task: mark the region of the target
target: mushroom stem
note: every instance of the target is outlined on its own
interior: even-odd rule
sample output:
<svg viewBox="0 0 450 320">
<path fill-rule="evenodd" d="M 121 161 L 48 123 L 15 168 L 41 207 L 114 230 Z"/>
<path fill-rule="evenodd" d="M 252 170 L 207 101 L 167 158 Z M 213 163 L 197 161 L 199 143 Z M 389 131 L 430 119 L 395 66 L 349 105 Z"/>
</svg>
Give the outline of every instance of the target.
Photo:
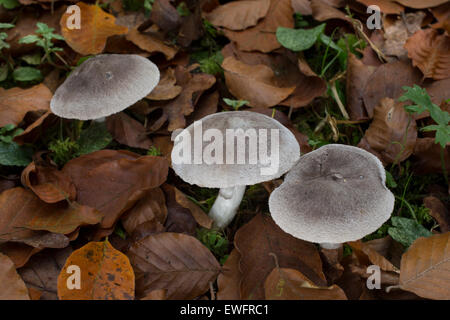
<svg viewBox="0 0 450 320">
<path fill-rule="evenodd" d="M 101 118 L 93 119 L 94 122 L 102 123 L 106 121 L 106 117 L 99 117 Z"/>
<path fill-rule="evenodd" d="M 340 249 L 338 248 L 342 247 L 342 243 L 320 243 L 320 247 L 324 249 L 332 250 L 335 249 Z"/>
<path fill-rule="evenodd" d="M 227 188 L 221 188 L 217 197 L 208 215 L 214 220 L 214 226 L 220 228 L 225 228 L 233 219 L 236 214 L 245 192 L 246 186 L 238 186 Z"/>
</svg>

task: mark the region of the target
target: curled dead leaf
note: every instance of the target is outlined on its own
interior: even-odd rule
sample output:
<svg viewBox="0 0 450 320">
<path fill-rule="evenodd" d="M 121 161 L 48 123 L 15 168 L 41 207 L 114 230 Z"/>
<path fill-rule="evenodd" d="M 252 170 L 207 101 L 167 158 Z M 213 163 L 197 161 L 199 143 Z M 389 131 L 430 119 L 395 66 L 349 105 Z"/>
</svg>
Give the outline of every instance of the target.
<svg viewBox="0 0 450 320">
<path fill-rule="evenodd" d="M 2 290 L 0 290 L 0 300 L 30 300 L 27 288 L 24 282 L 17 272 L 13 262 L 9 257 L 1 253 L 0 254 L 0 280 L 2 284 Z"/>
<path fill-rule="evenodd" d="M 129 116 L 123 112 L 119 112 L 106 118 L 106 125 L 109 132 L 116 141 L 124 145 L 135 148 L 146 149 L 146 150 L 150 148 L 152 144 L 152 141 L 147 135 L 145 127 L 138 121 Z"/>
<path fill-rule="evenodd" d="M 167 68 L 162 72 L 160 80 L 158 84 L 153 90 L 146 98 L 153 100 L 168 100 L 172 99 L 176 97 L 180 94 L 182 90 L 181 86 L 176 85 L 176 81 L 175 72 L 173 68 Z"/>
<path fill-rule="evenodd" d="M 168 60 L 172 59 L 176 54 L 178 50 L 175 48 L 165 44 L 163 41 L 150 33 L 141 33 L 137 27 L 129 31 L 127 35 L 126 34 L 126 39 L 130 41 L 136 45 L 141 49 L 146 51 L 152 53 L 158 52 L 163 53 Z"/>
<path fill-rule="evenodd" d="M 234 248 L 229 255 L 225 263 L 222 268 L 222 271 L 219 275 L 217 281 L 218 288 L 217 295 L 218 300 L 240 300 L 240 284 L 242 276 L 239 267 L 240 253 Z"/>
</svg>

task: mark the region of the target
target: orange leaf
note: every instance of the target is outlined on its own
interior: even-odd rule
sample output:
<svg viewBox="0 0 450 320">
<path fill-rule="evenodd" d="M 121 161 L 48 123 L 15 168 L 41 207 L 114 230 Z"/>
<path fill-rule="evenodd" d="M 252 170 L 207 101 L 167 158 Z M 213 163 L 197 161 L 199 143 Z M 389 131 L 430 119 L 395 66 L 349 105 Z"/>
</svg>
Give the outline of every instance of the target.
<svg viewBox="0 0 450 320">
<path fill-rule="evenodd" d="M 86 245 L 71 254 L 58 277 L 58 296 L 60 300 L 133 300 L 134 296 L 135 278 L 134 273 L 128 258 L 122 253 L 114 248 L 108 241 L 103 242 L 90 242 Z M 71 280 L 68 278 L 73 274 L 67 272 L 68 267 L 74 265 L 80 267 L 80 289 L 75 288 L 70 290 L 67 285 Z"/>
<path fill-rule="evenodd" d="M 103 11 L 100 7 L 79 2 L 77 5 L 81 11 L 81 29 L 74 29 L 70 30 L 67 26 L 67 21 L 70 15 L 66 13 L 62 16 L 60 21 L 61 31 L 68 45 L 74 50 L 82 55 L 97 54 L 101 53 L 104 49 L 109 36 L 125 34 L 129 31 L 127 27 L 121 26 L 115 24 L 115 17 Z"/>
<path fill-rule="evenodd" d="M 17 272 L 13 262 L 9 257 L 1 253 L 0 254 L 0 281 L 2 288 L 0 291 L 0 300 L 30 300 L 27 288 L 25 284 L 22 279 Z"/>
<path fill-rule="evenodd" d="M 434 29 L 428 29 L 426 30 L 419 30 L 411 37 L 406 42 L 405 47 L 408 52 L 408 57 L 413 60 L 413 65 L 418 67 L 424 75 L 424 78 L 432 78 L 436 80 L 441 80 L 450 77 L 450 37 L 444 35 L 439 35 L 438 31 Z"/>
<path fill-rule="evenodd" d="M 430 299 L 447 300 L 450 296 L 450 247 L 449 242 L 450 236 L 450 232 L 446 232 L 448 233 L 435 235 L 427 238 L 422 237 L 416 240 L 402 257 L 400 271 L 400 287 L 404 290 L 412 292 L 422 297 Z"/>
<path fill-rule="evenodd" d="M 18 125 L 23 119 L 27 112 L 39 110 L 49 110 L 50 102 L 53 95 L 49 89 L 44 84 L 40 84 L 28 89 L 14 88 L 7 90 L 0 88 L 0 127 L 10 124 Z"/>
</svg>

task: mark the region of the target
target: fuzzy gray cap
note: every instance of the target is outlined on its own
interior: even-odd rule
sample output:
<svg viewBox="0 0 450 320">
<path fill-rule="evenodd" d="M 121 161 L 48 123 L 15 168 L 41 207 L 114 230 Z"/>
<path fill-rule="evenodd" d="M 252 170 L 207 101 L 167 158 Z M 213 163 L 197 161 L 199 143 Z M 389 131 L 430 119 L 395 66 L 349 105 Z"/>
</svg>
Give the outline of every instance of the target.
<svg viewBox="0 0 450 320">
<path fill-rule="evenodd" d="M 378 158 L 365 150 L 355 147 L 343 145 L 331 144 L 322 147 L 301 157 L 299 161 L 286 176 L 282 185 L 273 191 L 269 199 L 269 208 L 274 221 L 286 232 L 297 238 L 316 243 L 340 243 L 357 240 L 377 230 L 383 223 L 389 219 L 394 207 L 394 196 L 385 185 L 385 170 Z"/>
<path fill-rule="evenodd" d="M 174 161 L 178 143 L 182 143 L 185 138 L 191 138 L 191 159 L 194 159 L 194 143 L 202 139 L 194 139 L 195 132 L 194 127 L 196 123 L 192 124 L 176 136 L 175 145 L 172 151 L 172 166 L 175 172 L 185 181 L 202 187 L 215 188 L 228 188 L 236 186 L 251 185 L 275 179 L 287 172 L 298 160 L 300 156 L 300 147 L 294 135 L 289 130 L 276 120 L 260 113 L 245 111 L 234 111 L 232 112 L 223 112 L 209 115 L 200 120 L 203 133 L 210 129 L 214 129 L 221 133 L 223 140 L 219 143 L 223 148 L 223 164 L 208 164 L 204 162 L 200 164 L 179 164 Z M 238 139 L 235 139 L 234 148 L 227 148 L 225 144 L 233 139 L 226 139 L 226 129 L 236 130 L 241 128 L 243 132 L 254 129 L 258 134 L 260 129 L 266 129 L 267 135 L 266 139 L 259 138 L 256 151 L 249 146 L 250 139 L 245 139 L 245 149 L 239 148 Z M 278 143 L 278 166 L 273 174 L 261 174 L 261 168 L 268 168 L 269 164 L 262 164 L 259 154 L 263 150 L 258 143 L 262 140 L 267 146 L 267 154 L 270 158 L 272 147 L 272 129 L 278 132 L 278 141 L 274 145 L 275 151 Z M 202 142 L 201 147 L 204 153 L 210 151 L 212 139 Z M 237 157 L 239 150 L 246 160 L 244 164 L 238 164 Z M 257 164 L 250 164 L 249 155 L 258 155 Z M 230 164 L 225 158 L 234 154 L 234 164 Z M 239 135 L 242 139 L 243 134 Z"/>
<path fill-rule="evenodd" d="M 155 88 L 159 81 L 160 75 L 157 66 L 147 59 L 138 55 L 120 54 L 101 54 L 87 60 L 74 70 L 60 87 L 56 91 L 51 101 L 50 107 L 53 113 L 62 118 L 84 120 L 90 120 L 105 117 L 120 112 L 146 96 Z"/>
</svg>

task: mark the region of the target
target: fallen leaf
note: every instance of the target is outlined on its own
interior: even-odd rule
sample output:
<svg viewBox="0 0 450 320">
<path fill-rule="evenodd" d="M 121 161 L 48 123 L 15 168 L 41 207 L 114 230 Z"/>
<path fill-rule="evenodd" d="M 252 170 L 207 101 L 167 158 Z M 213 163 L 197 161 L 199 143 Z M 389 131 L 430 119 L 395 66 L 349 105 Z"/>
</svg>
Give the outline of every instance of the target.
<svg viewBox="0 0 450 320">
<path fill-rule="evenodd" d="M 181 86 L 176 85 L 176 81 L 175 72 L 173 68 L 167 68 L 162 72 L 160 80 L 158 84 L 153 90 L 146 98 L 153 100 L 168 100 L 172 99 L 176 97 L 180 94 L 182 90 Z"/>
<path fill-rule="evenodd" d="M 323 270 L 325 274 L 329 284 L 334 283 L 341 277 L 344 271 L 343 267 L 340 263 L 343 257 L 343 248 L 341 247 L 337 249 L 330 249 L 320 248 L 320 255 L 323 265 Z"/>
<path fill-rule="evenodd" d="M 62 171 L 69 176 L 70 176 L 77 189 L 77 202 L 90 207 L 95 208 L 104 214 L 105 216 L 100 225 L 103 228 L 107 229 L 113 226 L 120 216 L 123 213 L 134 205 L 141 197 L 145 191 L 159 186 L 165 181 L 168 173 L 168 161 L 161 157 L 149 156 L 140 156 L 134 153 L 126 151 L 102 150 L 79 157 L 70 161 L 63 167 Z"/>
<path fill-rule="evenodd" d="M 147 135 L 145 127 L 138 121 L 129 116 L 125 112 L 121 112 L 110 116 L 106 120 L 106 126 L 109 132 L 115 140 L 121 144 L 125 145 L 130 147 L 143 149 L 148 150 L 152 145 L 152 141 Z"/>
<path fill-rule="evenodd" d="M 440 6 L 432 8 L 431 11 L 433 15 L 436 19 L 438 22 L 434 24 L 430 25 L 434 28 L 439 29 L 437 28 L 442 28 L 446 30 L 448 34 L 449 33 L 450 27 L 450 2 L 448 2 Z"/>
<path fill-rule="evenodd" d="M 165 197 L 163 191 L 159 188 L 154 188 L 146 191 L 143 197 L 129 210 L 121 217 L 122 224 L 127 233 L 131 235 L 136 229 L 140 225 L 147 222 L 151 221 L 155 221 L 163 225 L 166 219 L 167 215 L 167 208 L 165 202 Z"/>
<path fill-rule="evenodd" d="M 58 298 L 61 300 L 134 300 L 135 276 L 128 257 L 111 246 L 110 242 L 106 241 L 104 242 L 90 242 L 70 255 L 60 273 L 57 280 Z M 67 285 L 70 281 L 69 277 L 72 275 L 73 271 L 68 271 L 68 268 L 74 265 L 78 266 L 80 270 L 81 285 L 81 289 L 70 289 Z"/>
<path fill-rule="evenodd" d="M 115 24 L 115 17 L 105 12 L 97 5 L 90 5 L 83 2 L 78 2 L 77 5 L 81 11 L 81 16 L 80 29 L 68 29 L 68 19 L 71 14 L 66 13 L 62 16 L 60 22 L 61 30 L 67 44 L 74 50 L 82 55 L 97 54 L 102 53 L 105 47 L 108 37 L 115 35 L 127 34 L 129 28 Z"/>
<path fill-rule="evenodd" d="M 152 5 L 151 13 L 150 17 L 151 21 L 155 23 L 160 28 L 165 31 L 170 31 L 176 29 L 179 25 L 181 21 L 181 17 L 175 7 L 171 4 L 170 0 L 155 0 Z"/>
<path fill-rule="evenodd" d="M 197 223 L 190 209 L 178 203 L 177 198 L 176 188 L 165 183 L 162 187 L 167 199 L 166 204 L 168 209 L 168 213 L 167 218 L 165 224 L 166 231 L 170 232 L 179 233 L 183 233 L 194 236 L 196 235 Z"/>
<path fill-rule="evenodd" d="M 363 242 L 360 240 L 356 241 L 350 242 L 347 244 L 355 251 L 357 255 L 365 255 L 370 263 L 370 264 L 379 266 L 381 270 L 386 271 L 395 272 L 399 271 L 392 263 L 383 256 L 373 249 L 371 245 L 366 242 Z"/>
<path fill-rule="evenodd" d="M 74 200 L 76 196 L 76 189 L 70 178 L 54 167 L 47 167 L 36 165 L 35 162 L 31 162 L 22 172 L 21 179 L 23 185 L 29 188 L 43 201 L 47 203 L 56 203 L 67 199 L 70 200 Z"/>
<path fill-rule="evenodd" d="M 441 80 L 450 77 L 450 38 L 446 35 L 439 35 L 438 31 L 434 29 L 428 29 L 426 30 L 419 30 L 411 37 L 406 42 L 405 47 L 408 52 L 408 57 L 412 59 L 413 65 L 418 67 L 422 72 L 425 78 L 432 78 L 436 80 Z"/>
<path fill-rule="evenodd" d="M 19 274 L 23 279 L 29 290 L 35 290 L 40 292 L 40 299 L 45 300 L 57 300 L 57 282 L 58 276 L 67 259 L 73 251 L 71 247 L 69 247 L 62 249 L 46 249 L 32 257 L 25 267 L 19 269 Z"/>
<path fill-rule="evenodd" d="M 49 111 L 48 111 L 25 129 L 22 133 L 14 137 L 13 141 L 22 146 L 24 143 L 33 143 L 37 141 L 48 128 L 55 124 L 58 118 L 53 114 Z"/>
<path fill-rule="evenodd" d="M 332 6 L 325 1 L 321 0 L 311 0 L 312 15 L 314 19 L 318 20 L 319 21 L 324 21 L 332 19 L 337 19 L 347 21 L 351 23 L 351 21 L 345 14 L 345 13 Z"/>
<path fill-rule="evenodd" d="M 222 270 L 217 279 L 217 287 L 218 285 L 217 298 L 219 300 L 240 300 L 240 284 L 242 276 L 239 269 L 240 253 L 234 248 L 229 255 L 224 265 L 223 264 Z"/>
<path fill-rule="evenodd" d="M 365 87 L 369 78 L 373 73 L 376 69 L 376 67 L 364 64 L 361 60 L 351 53 L 349 53 L 348 57 L 347 70 L 346 93 L 348 109 L 347 109 L 351 120 L 361 120 L 368 119 L 368 115 L 364 106 L 363 96 Z"/>
<path fill-rule="evenodd" d="M 311 7 L 310 0 L 291 0 L 291 4 L 293 9 L 295 13 L 299 13 L 303 15 L 312 15 L 312 11 Z"/>
<path fill-rule="evenodd" d="M 259 65 L 248 65 L 231 57 L 228 57 L 223 60 L 222 66 L 225 71 L 225 78 L 228 89 L 236 98 L 249 101 L 249 105 L 256 107 L 271 107 L 278 104 L 294 92 L 295 87 L 287 87 L 283 88 L 276 86 L 274 78 L 274 73 L 272 69 L 263 64 Z"/>
<path fill-rule="evenodd" d="M 325 277 L 322 271 L 322 265 L 318 251 L 313 244 L 293 237 L 283 231 L 275 224 L 271 218 L 259 214 L 254 218 L 238 230 L 235 236 L 235 247 L 241 253 L 240 268 L 242 275 L 242 280 L 240 285 L 241 299 L 264 299 L 264 282 L 267 277 L 272 271 L 276 264 L 283 268 L 291 268 L 299 270 L 317 285 L 322 286 L 326 285 Z"/>
<path fill-rule="evenodd" d="M 366 140 L 371 149 L 381 156 L 383 163 L 398 163 L 404 161 L 413 153 L 417 137 L 417 126 L 415 121 L 404 109 L 402 103 L 397 103 L 392 99 L 386 98 L 381 100 L 380 104 L 375 108 L 373 120 L 366 132 L 362 140 Z M 360 147 L 365 147 L 363 142 Z"/>
<path fill-rule="evenodd" d="M 163 289 L 167 289 L 166 299 L 194 299 L 209 290 L 210 282 L 214 282 L 220 270 L 220 265 L 210 251 L 194 237 L 184 234 L 167 232 L 149 236 L 133 244 L 127 253 L 136 274 L 136 293 L 138 297 L 143 297 L 155 290 Z"/>
<path fill-rule="evenodd" d="M 412 159 L 413 161 L 413 168 L 415 173 L 419 174 L 442 173 L 443 171 L 441 159 L 441 149 L 440 145 L 435 143 L 435 138 L 418 138 L 416 142 Z M 450 144 L 447 145 L 444 151 L 444 161 L 446 168 L 450 168 Z"/>
<path fill-rule="evenodd" d="M 404 92 L 402 86 L 413 86 L 414 84 L 421 85 L 421 81 L 422 77 L 419 70 L 411 66 L 410 63 L 402 61 L 396 61 L 381 65 L 370 77 L 367 81 L 363 96 L 365 108 L 370 118 L 373 118 L 374 108 L 380 103 L 381 99 L 386 98 L 398 99 Z"/>
<path fill-rule="evenodd" d="M 394 0 L 397 2 L 407 7 L 418 9 L 428 8 L 437 6 L 445 3 L 449 0 L 427 0 L 426 2 L 421 0 Z"/>
<path fill-rule="evenodd" d="M 195 107 L 194 112 L 187 117 L 187 125 L 192 124 L 194 121 L 199 120 L 209 115 L 216 113 L 218 108 L 219 98 L 219 91 L 215 91 L 211 93 L 206 93 L 202 95 Z"/>
<path fill-rule="evenodd" d="M 416 240 L 402 257 L 400 272 L 400 288 L 414 293 L 424 298 L 442 300 L 448 299 L 450 295 L 450 287 L 448 284 L 450 277 L 450 251 L 449 240 L 450 232 L 436 235 L 426 238 L 420 238 Z"/>
<path fill-rule="evenodd" d="M 2 284 L 2 290 L 0 290 L 0 300 L 30 300 L 27 288 L 24 282 L 17 272 L 14 264 L 9 257 L 1 253 L 0 254 L 0 281 Z"/>
<path fill-rule="evenodd" d="M 99 223 L 102 217 L 100 213 L 91 208 L 73 203 L 69 206 L 64 203 L 52 204 L 48 204 L 42 201 L 30 191 L 19 187 L 5 191 L 0 196 L 0 231 L 1 236 L 0 241 L 22 241 L 33 246 L 38 247 L 40 242 L 45 239 L 34 238 L 41 234 L 37 233 L 33 230 L 44 230 L 60 234 L 67 234 L 73 231 L 81 225 L 94 224 Z M 45 241 L 52 240 L 50 238 Z"/>
<path fill-rule="evenodd" d="M 230 2 L 220 6 L 206 14 L 206 19 L 216 27 L 224 27 L 231 30 L 242 30 L 256 25 L 260 19 L 265 17 L 268 12 L 271 2 L 270 0 L 244 0 L 240 1 Z"/>
<path fill-rule="evenodd" d="M 18 125 L 29 111 L 34 111 L 43 110 L 48 111 L 50 107 L 50 101 L 53 95 L 45 85 L 39 84 L 28 89 L 24 89 L 17 87 L 6 90 L 7 89 L 0 88 L 0 127 L 10 124 Z"/>
<path fill-rule="evenodd" d="M 6 243 L 0 244 L 0 252 L 8 256 L 12 260 L 16 267 L 16 268 L 20 268 L 24 266 L 29 260 L 33 255 L 41 251 L 41 248 L 35 248 L 31 246 L 22 243 L 16 242 L 8 242 Z"/>
<path fill-rule="evenodd" d="M 442 202 L 436 197 L 432 196 L 428 196 L 423 199 L 424 206 L 429 209 L 429 214 L 438 222 L 441 233 L 445 233 L 450 231 L 450 214 L 448 210 Z"/>
<path fill-rule="evenodd" d="M 287 268 L 274 268 L 265 281 L 264 288 L 265 286 L 265 298 L 268 300 L 348 300 L 343 290 L 336 285 L 333 285 L 329 287 L 318 287 L 298 270 Z"/>
<path fill-rule="evenodd" d="M 176 48 L 167 45 L 160 39 L 150 33 L 141 33 L 137 27 L 129 31 L 127 35 L 126 34 L 126 39 L 133 43 L 141 49 L 146 51 L 150 53 L 160 52 L 160 53 L 164 54 L 167 60 L 171 60 L 175 56 L 178 51 Z"/>
<path fill-rule="evenodd" d="M 270 52 L 277 49 L 281 46 L 277 40 L 275 34 L 277 28 L 279 27 L 294 28 L 293 11 L 291 4 L 291 0 L 271 0 L 268 13 L 264 19 L 254 27 L 241 31 L 224 30 L 225 36 L 237 43 L 238 49 L 245 51 L 253 51 Z"/>
<path fill-rule="evenodd" d="M 357 0 L 357 2 L 359 2 L 367 6 L 374 5 L 378 6 L 383 13 L 388 14 L 400 14 L 404 11 L 404 7 L 393 1 L 389 0 Z"/>
</svg>

